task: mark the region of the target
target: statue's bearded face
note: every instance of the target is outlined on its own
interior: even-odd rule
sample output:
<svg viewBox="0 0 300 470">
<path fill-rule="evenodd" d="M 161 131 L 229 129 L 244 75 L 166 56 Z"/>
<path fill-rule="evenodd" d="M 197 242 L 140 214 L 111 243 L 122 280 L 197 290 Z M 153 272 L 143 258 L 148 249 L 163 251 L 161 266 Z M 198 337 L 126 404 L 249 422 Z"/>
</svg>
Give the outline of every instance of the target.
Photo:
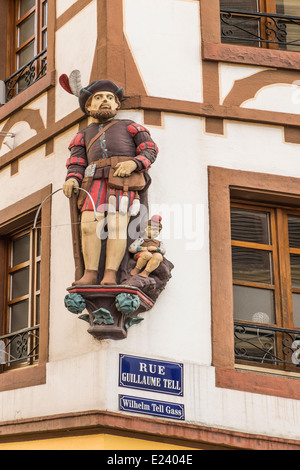
<svg viewBox="0 0 300 470">
<path fill-rule="evenodd" d="M 112 118 L 116 115 L 118 110 L 120 106 L 114 94 L 110 92 L 97 92 L 92 95 L 91 100 L 87 103 L 86 108 L 87 113 L 95 119 L 101 122 L 105 121 Z"/>
</svg>

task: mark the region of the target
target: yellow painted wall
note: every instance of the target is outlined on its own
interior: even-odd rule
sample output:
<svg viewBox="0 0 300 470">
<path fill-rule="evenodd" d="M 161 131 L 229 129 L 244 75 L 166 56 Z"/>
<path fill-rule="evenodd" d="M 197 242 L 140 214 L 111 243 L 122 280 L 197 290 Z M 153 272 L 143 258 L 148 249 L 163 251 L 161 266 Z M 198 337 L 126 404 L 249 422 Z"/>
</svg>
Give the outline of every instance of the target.
<svg viewBox="0 0 300 470">
<path fill-rule="evenodd" d="M 3 450 L 193 450 L 189 447 L 179 446 L 163 443 L 132 438 L 123 437 L 105 434 L 90 434 L 92 435 L 74 436 L 46 439 L 25 441 L 20 442 L 0 443 L 0 451 Z"/>
</svg>

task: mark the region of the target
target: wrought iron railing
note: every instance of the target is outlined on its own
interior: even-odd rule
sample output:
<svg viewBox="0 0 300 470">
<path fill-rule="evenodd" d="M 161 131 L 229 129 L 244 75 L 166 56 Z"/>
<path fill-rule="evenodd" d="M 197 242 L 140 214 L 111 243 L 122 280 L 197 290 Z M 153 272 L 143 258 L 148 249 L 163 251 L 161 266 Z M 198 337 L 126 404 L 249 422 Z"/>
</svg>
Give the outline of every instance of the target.
<svg viewBox="0 0 300 470">
<path fill-rule="evenodd" d="M 242 361 L 251 362 L 266 366 L 275 366 L 286 369 L 300 367 L 300 331 L 296 330 L 281 328 L 272 325 L 258 324 L 239 322 L 234 322 L 235 357 L 238 362 Z"/>
<path fill-rule="evenodd" d="M 47 70 L 47 48 L 35 56 L 32 60 L 28 62 L 4 81 L 6 90 L 6 102 L 10 101 L 12 98 L 30 86 L 41 78 L 46 74 Z"/>
<path fill-rule="evenodd" d="M 1 336 L 0 337 L 0 365 L 7 367 L 10 367 L 17 364 L 32 364 L 38 360 L 39 352 L 39 325 L 21 330 Z"/>
<path fill-rule="evenodd" d="M 226 42 L 249 45 L 260 47 L 264 44 L 275 44 L 278 49 L 300 50 L 300 17 L 272 13 L 252 12 L 246 11 L 221 9 L 220 13 L 221 27 L 221 34 L 222 42 Z"/>
</svg>

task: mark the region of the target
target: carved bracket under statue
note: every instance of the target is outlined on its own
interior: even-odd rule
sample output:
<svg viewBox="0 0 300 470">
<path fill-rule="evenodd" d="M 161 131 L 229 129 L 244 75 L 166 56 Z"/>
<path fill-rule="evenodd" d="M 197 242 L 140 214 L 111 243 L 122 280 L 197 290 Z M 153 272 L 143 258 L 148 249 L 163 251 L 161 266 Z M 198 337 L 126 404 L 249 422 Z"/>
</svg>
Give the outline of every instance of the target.
<svg viewBox="0 0 300 470">
<path fill-rule="evenodd" d="M 137 316 L 153 307 L 154 302 L 139 289 L 128 286 L 100 286 L 88 286 L 80 288 L 68 288 L 69 293 L 65 299 L 65 304 L 70 312 L 77 313 L 79 318 L 88 322 L 90 325 L 88 332 L 97 339 L 108 339 L 106 338 L 121 339 L 126 338 L 128 328 L 133 325 L 139 323 L 144 319 Z M 80 312 L 85 309 L 88 311 L 88 314 Z"/>
<path fill-rule="evenodd" d="M 166 259 L 163 244 L 157 239 L 162 228 L 160 216 L 148 217 L 148 191 L 151 181 L 148 170 L 155 161 L 158 153 L 158 149 L 149 132 L 145 127 L 131 120 L 115 118 L 123 97 L 123 88 L 108 80 L 98 80 L 83 88 L 79 71 L 75 70 L 68 76 L 64 74 L 59 79 L 61 86 L 68 92 L 78 97 L 81 110 L 88 116 L 92 117 L 92 123 L 77 133 L 69 147 L 70 154 L 67 163 L 67 174 L 63 189 L 64 194 L 70 199 L 70 206 L 73 246 L 75 265 L 75 279 L 65 298 L 65 305 L 67 309 L 89 324 L 88 332 L 97 339 L 125 339 L 129 327 L 139 323 L 144 319 L 139 315 L 151 309 L 170 278 L 173 264 Z"/>
</svg>

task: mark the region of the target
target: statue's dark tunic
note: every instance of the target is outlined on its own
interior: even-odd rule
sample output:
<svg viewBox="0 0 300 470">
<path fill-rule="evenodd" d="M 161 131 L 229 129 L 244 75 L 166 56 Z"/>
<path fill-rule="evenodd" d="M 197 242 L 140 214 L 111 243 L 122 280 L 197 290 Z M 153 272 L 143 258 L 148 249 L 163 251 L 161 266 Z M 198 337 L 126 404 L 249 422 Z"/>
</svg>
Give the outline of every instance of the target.
<svg viewBox="0 0 300 470">
<path fill-rule="evenodd" d="M 70 155 L 67 161 L 67 179 L 71 178 L 76 178 L 80 185 L 83 179 L 85 170 L 88 165 L 93 162 L 115 156 L 127 156 L 133 159 L 137 165 L 136 172 L 144 172 L 147 180 L 147 171 L 155 160 L 158 152 L 158 148 L 152 139 L 148 130 L 144 127 L 130 120 L 117 120 L 118 122 L 104 132 L 93 144 L 87 152 L 88 145 L 92 138 L 96 136 L 106 124 L 93 123 L 76 134 L 69 147 Z M 90 192 L 98 212 L 103 212 L 103 209 L 108 202 L 109 191 L 108 184 L 108 180 L 109 166 L 96 170 Z M 92 204 L 89 198 L 86 199 L 81 210 L 93 210 Z M 135 191 L 129 191 L 128 198 L 130 207 L 133 201 L 135 195 Z M 117 209 L 123 192 L 119 190 L 116 191 Z"/>
</svg>

